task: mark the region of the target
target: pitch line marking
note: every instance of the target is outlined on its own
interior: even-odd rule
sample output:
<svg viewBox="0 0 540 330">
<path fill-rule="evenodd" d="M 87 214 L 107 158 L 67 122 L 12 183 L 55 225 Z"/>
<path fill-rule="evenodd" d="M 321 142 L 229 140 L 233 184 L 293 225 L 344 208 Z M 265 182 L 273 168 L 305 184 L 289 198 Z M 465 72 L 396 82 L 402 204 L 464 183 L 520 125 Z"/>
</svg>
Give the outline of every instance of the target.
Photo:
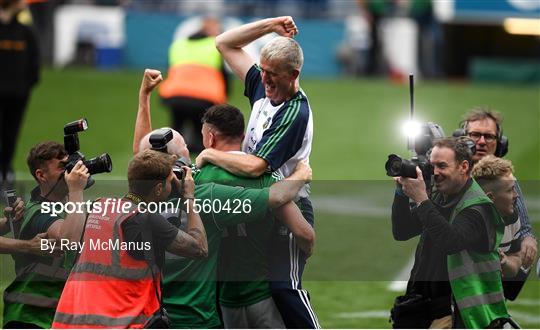
<svg viewBox="0 0 540 330">
<path fill-rule="evenodd" d="M 390 284 L 387 289 L 390 291 L 395 292 L 403 292 L 406 290 L 407 284 L 407 280 L 409 277 L 414 264 L 415 257 L 414 253 L 409 259 L 408 263 L 404 266 L 395 278 Z"/>
<path fill-rule="evenodd" d="M 369 318 L 377 318 L 388 319 L 390 316 L 390 312 L 387 310 L 370 310 L 372 311 L 356 312 L 347 312 L 335 314 L 337 318 L 348 319 Z"/>
<path fill-rule="evenodd" d="M 535 324 L 537 328 L 540 324 L 540 317 L 536 314 L 529 313 L 518 311 L 509 310 L 509 313 L 514 320 L 519 324 L 522 325 L 522 323 L 533 324 Z"/>
<path fill-rule="evenodd" d="M 540 299 L 535 299 L 519 298 L 517 299 L 518 300 L 506 302 L 511 306 L 515 305 L 518 306 L 540 306 Z"/>
</svg>

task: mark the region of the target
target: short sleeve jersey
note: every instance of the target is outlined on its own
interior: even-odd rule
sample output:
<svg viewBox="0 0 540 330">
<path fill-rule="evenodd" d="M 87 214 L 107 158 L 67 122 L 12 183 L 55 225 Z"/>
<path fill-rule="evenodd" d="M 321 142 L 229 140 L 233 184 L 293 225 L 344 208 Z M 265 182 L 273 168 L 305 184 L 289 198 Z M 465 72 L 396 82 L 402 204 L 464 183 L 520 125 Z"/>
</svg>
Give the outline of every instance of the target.
<svg viewBox="0 0 540 330">
<path fill-rule="evenodd" d="M 309 158 L 313 134 L 313 115 L 307 97 L 301 89 L 289 100 L 281 104 L 275 105 L 266 97 L 260 74 L 260 66 L 254 65 L 246 74 L 244 95 L 249 98 L 251 106 L 251 113 L 241 151 L 255 155 L 267 161 L 271 172 L 279 170 L 283 176 L 290 176 L 299 160 Z"/>
<path fill-rule="evenodd" d="M 268 208 L 269 189 L 246 189 L 210 183 L 204 184 L 199 184 L 198 177 L 194 172 L 195 184 L 195 197 L 199 202 L 219 200 L 222 205 L 233 200 L 249 200 L 251 204 L 251 212 L 245 212 L 241 214 L 235 214 L 231 212 L 203 212 L 199 213 L 205 228 L 208 244 L 208 259 L 187 259 L 166 252 L 163 285 L 163 301 L 171 319 L 173 328 L 214 328 L 222 326 L 216 307 L 216 288 L 218 256 L 218 252 L 221 240 L 221 230 L 227 226 L 243 222 L 249 222 L 264 219 Z M 167 220 L 182 227 L 186 225 L 187 219 L 184 213 L 179 219 L 177 215 L 163 215 Z"/>
<path fill-rule="evenodd" d="M 272 235 L 274 220 L 272 215 L 268 214 L 260 221 L 241 223 L 223 228 L 218 270 L 220 283 L 219 298 L 221 305 L 228 307 L 241 307 L 254 304 L 271 296 L 268 280 L 269 276 L 269 246 Z M 238 177 L 214 165 L 209 164 L 201 168 L 199 179 L 207 181 L 248 188 L 261 188 L 268 187 L 283 178 L 277 173 L 266 173 L 257 178 L 246 178 Z"/>
</svg>

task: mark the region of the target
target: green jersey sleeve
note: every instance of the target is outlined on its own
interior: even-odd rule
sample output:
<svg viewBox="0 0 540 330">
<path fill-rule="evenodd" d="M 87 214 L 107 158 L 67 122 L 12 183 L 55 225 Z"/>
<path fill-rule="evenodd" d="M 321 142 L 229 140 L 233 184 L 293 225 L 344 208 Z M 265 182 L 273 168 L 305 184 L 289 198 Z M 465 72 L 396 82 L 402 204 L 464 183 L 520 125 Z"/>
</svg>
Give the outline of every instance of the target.
<svg viewBox="0 0 540 330">
<path fill-rule="evenodd" d="M 256 189 L 228 186 L 211 183 L 206 184 L 196 185 L 195 191 L 196 203 L 208 203 L 212 206 L 206 208 L 201 205 L 201 212 L 206 213 L 212 213 L 213 219 L 217 227 L 221 229 L 226 226 L 262 220 L 266 219 L 266 215 L 268 211 L 269 195 L 269 188 Z"/>
<path fill-rule="evenodd" d="M 24 229 L 21 233 L 20 239 L 28 240 L 31 239 L 40 233 L 45 233 L 53 223 L 62 219 L 58 216 L 55 216 L 48 214 L 37 213 Z"/>
</svg>

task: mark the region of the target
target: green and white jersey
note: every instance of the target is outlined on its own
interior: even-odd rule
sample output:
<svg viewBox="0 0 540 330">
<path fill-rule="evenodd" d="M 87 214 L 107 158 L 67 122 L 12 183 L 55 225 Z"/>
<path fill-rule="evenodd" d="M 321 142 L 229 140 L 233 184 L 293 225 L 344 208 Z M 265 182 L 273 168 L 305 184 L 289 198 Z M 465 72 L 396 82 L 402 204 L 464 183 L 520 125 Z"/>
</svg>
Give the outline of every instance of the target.
<svg viewBox="0 0 540 330">
<path fill-rule="evenodd" d="M 308 159 L 311 151 L 313 136 L 313 117 L 310 105 L 306 95 L 301 88 L 290 99 L 280 104 L 273 104 L 266 96 L 265 88 L 260 74 L 261 70 L 255 63 L 246 74 L 244 95 L 248 97 L 251 105 L 251 112 L 242 147 L 242 151 L 266 160 L 271 171 L 278 171 L 286 177 L 292 174 L 298 162 L 303 159 Z M 299 193 L 300 197 L 308 197 L 310 188 L 306 185 Z"/>
<path fill-rule="evenodd" d="M 273 216 L 269 214 L 261 221 L 242 223 L 224 228 L 222 236 L 218 271 L 220 282 L 220 303 L 227 307 L 240 307 L 252 305 L 271 296 L 268 281 L 269 275 L 268 262 L 269 244 L 271 239 L 274 222 Z M 266 173 L 258 178 L 246 178 L 238 177 L 214 165 L 205 165 L 198 174 L 197 179 L 203 182 L 212 182 L 249 188 L 259 188 L 268 187 L 283 178 L 278 174 Z"/>
<path fill-rule="evenodd" d="M 257 221 L 266 217 L 268 206 L 269 189 L 246 189 L 210 183 L 202 185 L 199 181 L 199 174 L 194 175 L 196 184 L 195 191 L 195 197 L 200 205 L 206 201 L 219 201 L 224 211 L 216 212 L 201 207 L 200 215 L 206 230 L 208 245 L 208 259 L 189 259 L 180 257 L 167 253 L 164 270 L 163 289 L 163 300 L 172 322 L 172 328 L 219 328 L 221 324 L 216 307 L 216 289 L 218 254 L 221 238 L 221 230 L 227 226 L 243 222 Z M 233 200 L 248 201 L 251 206 L 250 212 L 233 213 L 225 211 L 227 201 L 234 204 Z M 187 221 L 186 215 L 182 216 L 163 214 L 168 220 L 182 228 Z"/>
</svg>

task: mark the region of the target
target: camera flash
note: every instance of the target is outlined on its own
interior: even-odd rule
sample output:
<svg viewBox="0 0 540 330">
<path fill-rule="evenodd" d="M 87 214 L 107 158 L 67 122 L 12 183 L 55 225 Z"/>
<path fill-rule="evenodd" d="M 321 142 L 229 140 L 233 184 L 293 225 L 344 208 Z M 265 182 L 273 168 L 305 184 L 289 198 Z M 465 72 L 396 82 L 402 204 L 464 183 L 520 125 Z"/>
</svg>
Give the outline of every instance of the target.
<svg viewBox="0 0 540 330">
<path fill-rule="evenodd" d="M 410 138 L 413 138 L 419 135 L 420 131 L 420 126 L 421 126 L 418 122 L 414 121 L 407 121 L 403 126 L 403 128 L 402 128 L 405 135 Z"/>
</svg>

